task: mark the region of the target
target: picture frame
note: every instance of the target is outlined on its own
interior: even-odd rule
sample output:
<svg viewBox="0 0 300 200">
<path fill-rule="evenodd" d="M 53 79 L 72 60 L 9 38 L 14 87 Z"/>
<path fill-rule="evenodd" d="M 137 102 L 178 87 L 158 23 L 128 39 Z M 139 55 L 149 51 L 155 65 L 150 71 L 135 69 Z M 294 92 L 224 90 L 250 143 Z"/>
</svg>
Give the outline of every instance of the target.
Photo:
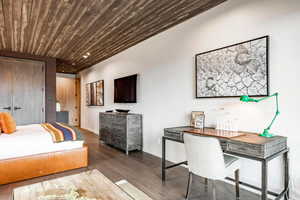
<svg viewBox="0 0 300 200">
<path fill-rule="evenodd" d="M 104 106 L 104 80 L 100 80 L 95 82 L 89 83 L 86 84 L 86 105 L 89 106 Z"/>
<path fill-rule="evenodd" d="M 203 129 L 205 126 L 205 116 L 203 111 L 192 111 L 191 116 L 191 126 L 195 128 L 198 128 Z"/>
<path fill-rule="evenodd" d="M 215 98 L 238 97 L 245 95 L 253 97 L 261 97 L 269 95 L 269 35 L 246 41 L 209 51 L 201 53 L 195 55 L 195 64 L 196 94 L 196 98 Z"/>
</svg>

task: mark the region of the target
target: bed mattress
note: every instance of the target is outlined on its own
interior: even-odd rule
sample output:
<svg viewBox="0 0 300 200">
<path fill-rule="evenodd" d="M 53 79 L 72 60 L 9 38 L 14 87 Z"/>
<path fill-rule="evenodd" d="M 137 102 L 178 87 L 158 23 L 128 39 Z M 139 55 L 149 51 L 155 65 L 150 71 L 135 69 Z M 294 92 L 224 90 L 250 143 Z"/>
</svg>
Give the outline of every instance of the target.
<svg viewBox="0 0 300 200">
<path fill-rule="evenodd" d="M 51 135 L 39 124 L 34 124 L 30 125 L 22 126 L 17 126 L 17 131 L 12 134 L 0 134 L 0 160 L 20 157 L 38 154 L 72 149 L 79 148 L 83 146 L 84 141 L 70 141 L 58 143 L 53 143 Z"/>
</svg>

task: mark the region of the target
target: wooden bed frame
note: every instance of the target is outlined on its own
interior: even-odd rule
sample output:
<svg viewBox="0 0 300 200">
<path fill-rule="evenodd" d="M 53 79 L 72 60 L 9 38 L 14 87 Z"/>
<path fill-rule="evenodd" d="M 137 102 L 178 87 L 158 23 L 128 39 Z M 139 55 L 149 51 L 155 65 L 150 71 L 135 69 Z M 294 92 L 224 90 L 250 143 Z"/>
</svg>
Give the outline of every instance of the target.
<svg viewBox="0 0 300 200">
<path fill-rule="evenodd" d="M 60 151 L 40 154 L 22 157 L 9 159 L 0 160 L 0 184 L 5 184 L 37 177 L 43 176 L 60 172 L 68 170 L 80 168 L 88 166 L 88 147 L 84 145 L 82 148 L 78 148 L 70 150 Z"/>
</svg>

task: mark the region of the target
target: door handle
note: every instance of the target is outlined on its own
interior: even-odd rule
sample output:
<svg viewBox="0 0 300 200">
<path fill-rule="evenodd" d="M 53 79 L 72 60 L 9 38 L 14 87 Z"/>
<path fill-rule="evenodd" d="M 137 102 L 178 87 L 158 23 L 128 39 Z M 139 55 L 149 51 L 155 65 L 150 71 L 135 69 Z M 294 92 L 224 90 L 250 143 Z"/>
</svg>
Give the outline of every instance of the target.
<svg viewBox="0 0 300 200">
<path fill-rule="evenodd" d="M 3 107 L 3 109 L 7 110 L 11 110 L 11 109 L 10 105 L 9 107 Z"/>
<path fill-rule="evenodd" d="M 23 109 L 21 107 L 14 107 L 14 111 L 15 110 Z"/>
</svg>

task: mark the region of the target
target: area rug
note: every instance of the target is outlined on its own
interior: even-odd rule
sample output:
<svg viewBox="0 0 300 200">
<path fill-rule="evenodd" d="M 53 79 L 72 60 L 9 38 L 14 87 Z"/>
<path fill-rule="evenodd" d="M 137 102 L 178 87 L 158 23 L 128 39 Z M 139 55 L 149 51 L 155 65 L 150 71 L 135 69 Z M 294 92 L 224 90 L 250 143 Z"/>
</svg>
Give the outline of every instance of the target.
<svg viewBox="0 0 300 200">
<path fill-rule="evenodd" d="M 93 170 L 87 171 L 77 174 L 62 177 L 37 183 L 30 185 L 23 186 L 15 188 L 13 192 L 13 199 L 16 200 L 153 200 L 143 192 L 125 180 L 119 181 L 116 183 L 114 183 L 97 170 Z"/>
<path fill-rule="evenodd" d="M 137 188 L 126 180 L 122 180 L 115 183 L 117 185 L 125 192 L 135 200 L 152 200 L 151 198 L 142 191 Z"/>
</svg>

